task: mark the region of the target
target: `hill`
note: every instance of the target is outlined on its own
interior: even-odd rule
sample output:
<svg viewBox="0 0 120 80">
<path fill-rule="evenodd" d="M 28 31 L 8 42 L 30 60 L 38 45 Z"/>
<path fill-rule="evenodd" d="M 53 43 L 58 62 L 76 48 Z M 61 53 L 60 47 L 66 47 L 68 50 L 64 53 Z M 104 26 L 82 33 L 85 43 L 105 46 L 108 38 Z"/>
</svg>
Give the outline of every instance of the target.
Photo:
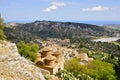
<svg viewBox="0 0 120 80">
<path fill-rule="evenodd" d="M 42 39 L 51 38 L 62 38 L 60 39 L 69 38 L 74 38 L 89 37 L 96 36 L 94 37 L 107 36 L 114 36 L 115 32 L 107 29 L 104 27 L 102 27 L 94 25 L 89 24 L 77 23 L 67 22 L 63 22 L 47 21 L 34 21 L 36 22 L 21 24 L 16 24 L 15 22 L 15 26 L 13 26 L 14 24 L 8 26 L 8 23 L 7 26 L 4 30 L 6 35 L 9 40 L 17 41 L 22 40 L 26 41 L 30 41 L 36 38 L 44 38 Z"/>
</svg>

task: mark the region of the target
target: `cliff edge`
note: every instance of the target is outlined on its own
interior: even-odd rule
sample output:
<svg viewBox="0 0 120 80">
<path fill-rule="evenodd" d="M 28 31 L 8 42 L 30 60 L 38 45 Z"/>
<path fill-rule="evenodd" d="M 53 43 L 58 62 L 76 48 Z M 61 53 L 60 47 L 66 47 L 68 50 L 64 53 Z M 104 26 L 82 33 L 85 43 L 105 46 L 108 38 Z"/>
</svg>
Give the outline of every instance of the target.
<svg viewBox="0 0 120 80">
<path fill-rule="evenodd" d="M 42 74 L 40 69 L 37 67 L 33 65 L 35 64 L 27 60 L 23 57 L 22 58 L 19 54 L 15 43 L 11 43 L 6 41 L 0 41 L 0 80 L 44 80 L 44 78 Z"/>
</svg>

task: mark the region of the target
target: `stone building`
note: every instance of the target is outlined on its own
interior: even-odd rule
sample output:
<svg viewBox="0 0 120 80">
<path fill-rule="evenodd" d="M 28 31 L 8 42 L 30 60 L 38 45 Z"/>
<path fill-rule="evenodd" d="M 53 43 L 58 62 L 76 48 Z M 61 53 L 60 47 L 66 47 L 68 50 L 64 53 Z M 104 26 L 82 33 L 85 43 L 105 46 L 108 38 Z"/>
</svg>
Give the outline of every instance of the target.
<svg viewBox="0 0 120 80">
<path fill-rule="evenodd" d="M 36 62 L 37 66 L 41 68 L 49 71 L 51 73 L 49 74 L 54 74 L 58 72 L 59 70 L 63 70 L 64 68 L 64 57 L 61 52 L 57 51 L 53 51 L 52 48 L 48 47 L 45 47 L 42 49 L 41 50 L 39 53 L 39 57 L 37 61 Z"/>
<path fill-rule="evenodd" d="M 88 53 L 81 53 L 79 54 L 80 60 L 80 64 L 83 65 L 87 64 L 87 63 L 92 61 L 93 59 L 94 58 L 89 58 L 87 54 Z"/>
</svg>

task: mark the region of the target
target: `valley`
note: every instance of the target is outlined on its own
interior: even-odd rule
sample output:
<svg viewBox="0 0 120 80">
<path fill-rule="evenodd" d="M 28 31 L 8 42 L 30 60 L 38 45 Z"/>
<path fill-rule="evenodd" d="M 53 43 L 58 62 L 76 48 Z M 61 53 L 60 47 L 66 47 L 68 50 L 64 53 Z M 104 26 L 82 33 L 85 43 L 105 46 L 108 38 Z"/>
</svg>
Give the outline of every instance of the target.
<svg viewBox="0 0 120 80">
<path fill-rule="evenodd" d="M 108 38 L 102 38 L 93 40 L 91 41 L 100 42 L 112 42 L 116 41 L 120 39 L 120 37 L 110 37 Z"/>
<path fill-rule="evenodd" d="M 16 44 L 19 54 L 26 59 L 33 62 L 34 63 L 36 67 L 40 68 L 41 72 L 45 77 L 43 78 L 50 80 L 51 77 L 51 80 L 55 79 L 56 80 L 62 80 L 60 79 L 67 80 L 72 80 L 70 79 L 76 80 L 76 79 L 80 80 L 86 75 L 85 79 L 90 79 L 88 80 L 105 78 L 109 80 L 110 79 L 116 79 L 116 77 L 115 73 L 119 74 L 116 69 L 119 67 L 118 63 L 120 55 L 120 42 L 119 44 L 120 37 L 119 35 L 120 31 L 112 28 L 104 27 L 88 24 L 83 23 L 65 22 L 45 21 L 34 21 L 36 22 L 28 23 L 6 23 L 4 29 L 3 29 L 5 33 L 6 37 L 6 39 Z M 98 67 L 101 71 L 103 69 L 105 70 L 100 73 L 104 75 L 109 75 L 105 77 L 104 77 L 100 75 L 96 78 L 94 76 L 96 75 L 91 72 L 91 70 L 97 72 L 95 72 L 98 76 L 99 72 Z M 95 68 L 96 69 L 90 68 L 88 67 L 90 66 Z M 102 64 L 102 66 L 98 66 L 98 64 Z M 111 71 L 106 72 L 109 68 L 110 70 Z M 107 68 L 103 67 L 105 66 L 109 66 Z M 113 77 L 110 76 L 111 74 Z M 110 74 L 107 73 L 109 72 Z"/>
</svg>

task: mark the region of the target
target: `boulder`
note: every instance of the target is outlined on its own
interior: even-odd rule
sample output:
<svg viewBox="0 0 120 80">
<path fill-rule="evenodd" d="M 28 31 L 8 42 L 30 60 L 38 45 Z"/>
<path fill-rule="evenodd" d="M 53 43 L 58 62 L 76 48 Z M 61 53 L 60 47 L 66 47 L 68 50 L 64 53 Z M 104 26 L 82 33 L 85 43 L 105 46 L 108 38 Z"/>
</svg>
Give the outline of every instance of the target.
<svg viewBox="0 0 120 80">
<path fill-rule="evenodd" d="M 31 62 L 27 60 L 23 57 L 22 58 L 19 54 L 15 43 L 5 42 L 7 43 L 3 46 L 5 47 L 0 47 L 0 80 L 45 80 L 43 74 L 41 73 L 41 69 L 35 66 L 34 63 Z"/>
</svg>

